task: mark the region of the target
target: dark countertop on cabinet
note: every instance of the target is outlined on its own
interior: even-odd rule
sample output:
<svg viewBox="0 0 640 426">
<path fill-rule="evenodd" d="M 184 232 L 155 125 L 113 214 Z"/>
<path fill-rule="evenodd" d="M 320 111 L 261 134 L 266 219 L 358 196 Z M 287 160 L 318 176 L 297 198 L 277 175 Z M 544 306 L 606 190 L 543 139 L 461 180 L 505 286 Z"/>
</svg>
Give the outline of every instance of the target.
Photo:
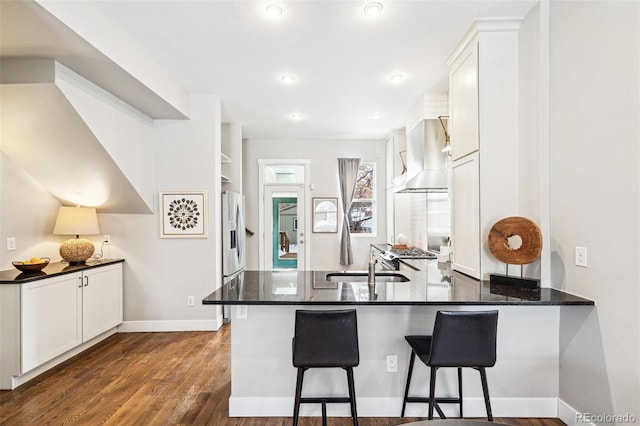
<svg viewBox="0 0 640 426">
<path fill-rule="evenodd" d="M 534 290 L 492 285 L 488 282 L 476 280 L 457 272 L 451 272 L 447 265 L 434 260 L 424 261 L 425 268 L 420 271 L 407 271 L 387 272 L 401 274 L 408 278 L 410 282 L 377 282 L 374 295 L 371 292 L 364 276 L 364 281 L 355 282 L 347 276 L 337 282 L 326 279 L 329 271 L 244 271 L 238 279 L 234 280 L 215 291 L 202 300 L 202 304 L 253 305 L 530 305 L 594 305 L 593 301 L 551 288 L 542 288 Z"/>
<path fill-rule="evenodd" d="M 82 265 L 71 265 L 61 262 L 50 262 L 43 270 L 35 272 L 22 272 L 14 268 L 0 271 L 0 285 L 5 284 L 20 284 L 39 280 L 76 272 L 112 264 L 124 262 L 124 259 L 101 259 L 91 263 Z"/>
</svg>

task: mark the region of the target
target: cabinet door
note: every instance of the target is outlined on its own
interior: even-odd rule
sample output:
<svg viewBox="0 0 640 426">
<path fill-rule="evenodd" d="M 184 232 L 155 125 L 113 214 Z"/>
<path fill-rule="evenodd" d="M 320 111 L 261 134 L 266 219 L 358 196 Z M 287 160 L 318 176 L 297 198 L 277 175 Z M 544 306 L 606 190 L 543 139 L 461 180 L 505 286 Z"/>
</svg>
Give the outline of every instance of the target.
<svg viewBox="0 0 640 426">
<path fill-rule="evenodd" d="M 451 116 L 450 121 L 451 143 L 451 155 L 455 160 L 479 149 L 478 104 L 478 45 L 476 41 L 471 43 L 452 66 L 450 77 L 450 106 Z"/>
<path fill-rule="evenodd" d="M 453 269 L 478 279 L 480 278 L 480 218 L 479 203 L 480 199 L 479 184 L 479 156 L 476 152 L 453 162 L 452 167 L 452 240 L 453 258 L 452 265 Z"/>
<path fill-rule="evenodd" d="M 23 285 L 21 305 L 22 337 L 21 372 L 24 373 L 82 343 L 82 302 L 81 273 L 76 273 L 54 278 L 41 280 Z"/>
<path fill-rule="evenodd" d="M 122 323 L 123 314 L 122 313 L 122 264 L 118 264 L 92 269 L 84 272 L 83 279 L 83 302 L 82 306 L 83 320 L 83 329 L 82 336 L 84 342 L 100 334 L 105 331 Z"/>
</svg>

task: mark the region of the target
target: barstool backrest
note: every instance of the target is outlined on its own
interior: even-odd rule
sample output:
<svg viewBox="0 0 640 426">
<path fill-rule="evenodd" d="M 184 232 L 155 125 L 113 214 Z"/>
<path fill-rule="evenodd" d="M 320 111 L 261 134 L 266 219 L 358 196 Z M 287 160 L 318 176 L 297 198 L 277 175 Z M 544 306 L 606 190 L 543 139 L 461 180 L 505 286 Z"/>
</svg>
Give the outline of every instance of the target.
<svg viewBox="0 0 640 426">
<path fill-rule="evenodd" d="M 293 343 L 293 366 L 298 367 L 356 367 L 359 363 L 359 354 L 356 310 L 297 310 L 295 317 L 295 327 Z"/>
<path fill-rule="evenodd" d="M 492 367 L 496 361 L 496 345 L 498 310 L 493 311 L 472 312 L 462 311 L 438 311 L 435 320 L 429 361 L 427 365 L 438 367 Z"/>
</svg>

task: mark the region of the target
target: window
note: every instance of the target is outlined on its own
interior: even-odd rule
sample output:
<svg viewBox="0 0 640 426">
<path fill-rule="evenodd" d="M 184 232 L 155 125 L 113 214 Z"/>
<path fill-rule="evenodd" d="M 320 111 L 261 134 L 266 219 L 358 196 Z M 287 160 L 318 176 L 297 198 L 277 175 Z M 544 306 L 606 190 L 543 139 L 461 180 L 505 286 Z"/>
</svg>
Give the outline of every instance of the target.
<svg viewBox="0 0 640 426">
<path fill-rule="evenodd" d="M 349 214 L 350 230 L 351 234 L 358 235 L 374 236 L 376 232 L 375 219 L 375 163 L 360 163 L 357 180 L 351 207 Z"/>
</svg>

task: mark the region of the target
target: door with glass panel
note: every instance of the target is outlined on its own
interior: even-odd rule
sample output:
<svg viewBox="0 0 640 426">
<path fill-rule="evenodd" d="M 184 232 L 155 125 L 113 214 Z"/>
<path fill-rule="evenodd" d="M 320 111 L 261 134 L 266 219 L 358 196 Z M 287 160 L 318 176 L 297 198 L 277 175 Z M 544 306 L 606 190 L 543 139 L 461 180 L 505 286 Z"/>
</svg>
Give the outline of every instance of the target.
<svg viewBox="0 0 640 426">
<path fill-rule="evenodd" d="M 265 198 L 264 202 L 265 216 L 265 229 L 267 233 L 265 237 L 266 258 L 271 269 L 304 269 L 305 250 L 304 219 L 304 188 L 300 186 L 285 186 L 281 185 L 273 186 L 266 185 L 264 194 Z"/>
</svg>

